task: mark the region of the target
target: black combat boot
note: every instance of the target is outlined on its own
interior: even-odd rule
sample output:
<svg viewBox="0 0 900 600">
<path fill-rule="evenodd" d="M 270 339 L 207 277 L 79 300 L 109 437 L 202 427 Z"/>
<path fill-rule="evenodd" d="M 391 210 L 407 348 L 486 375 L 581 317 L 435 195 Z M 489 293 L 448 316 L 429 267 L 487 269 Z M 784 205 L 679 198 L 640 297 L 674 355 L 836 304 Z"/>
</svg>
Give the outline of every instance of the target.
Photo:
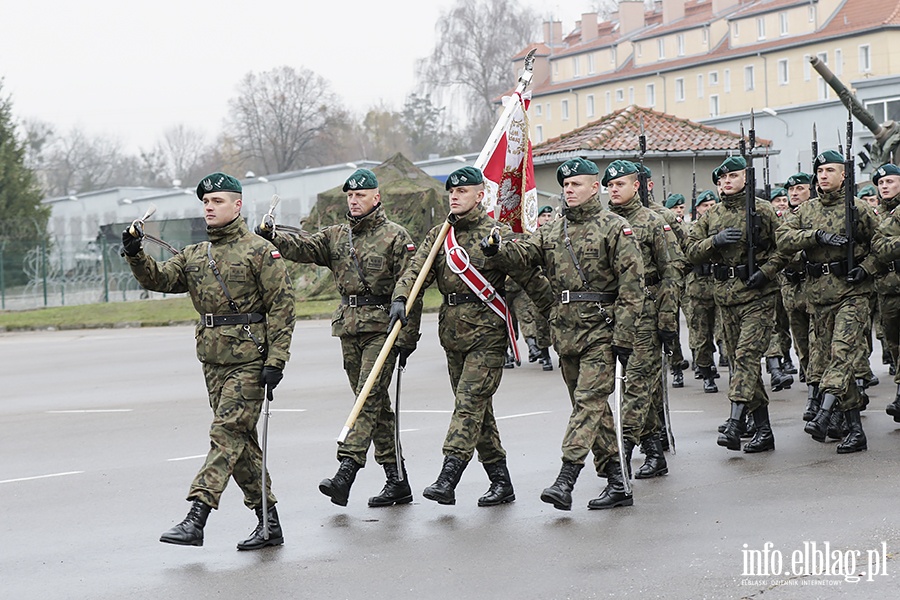
<svg viewBox="0 0 900 600">
<path fill-rule="evenodd" d="M 746 443 L 743 448 L 744 453 L 757 453 L 775 449 L 774 437 L 769 420 L 768 405 L 763 405 L 754 410 L 752 414 L 756 430 L 754 435 L 750 442 Z"/>
<path fill-rule="evenodd" d="M 771 375 L 770 382 L 773 392 L 790 389 L 793 382 L 793 377 L 784 373 L 781 368 L 779 357 L 774 357 L 770 358 L 766 358 L 767 370 Z"/>
<path fill-rule="evenodd" d="M 506 458 L 499 461 L 483 465 L 491 483 L 489 489 L 483 496 L 478 499 L 478 506 L 483 507 L 495 506 L 515 501 L 515 494 L 508 470 Z"/>
<path fill-rule="evenodd" d="M 557 509 L 566 511 L 571 510 L 572 502 L 572 498 L 571 494 L 578 476 L 584 465 L 564 461 L 554 484 L 542 491 L 540 498 L 543 502 L 552 504 Z"/>
<path fill-rule="evenodd" d="M 613 508 L 621 506 L 633 506 L 633 494 L 626 492 L 619 462 L 611 460 L 605 465 L 605 470 L 607 481 L 607 485 L 601 493 L 598 498 L 590 500 L 587 507 L 592 510 Z"/>
<path fill-rule="evenodd" d="M 754 414 L 755 410 L 754 412 L 749 412 L 747 413 L 743 431 L 740 437 L 743 438 L 750 438 L 754 437 L 757 431 L 757 427 L 755 421 Z"/>
<path fill-rule="evenodd" d="M 886 406 L 885 412 L 889 415 L 892 416 L 894 421 L 900 423 L 900 384 L 898 384 L 896 395 L 894 401 Z"/>
<path fill-rule="evenodd" d="M 448 455 L 444 457 L 443 467 L 437 479 L 432 485 L 425 488 L 423 495 L 427 499 L 432 500 L 445 505 L 455 505 L 455 489 L 467 464 L 467 463 L 457 457 Z"/>
<path fill-rule="evenodd" d="M 866 388 L 869 387 L 868 381 L 862 378 L 856 378 L 856 384 L 857 388 L 862 400 L 862 405 L 860 410 L 864 412 L 869 403 L 869 397 L 866 391 Z M 872 377 L 876 377 L 873 374 Z"/>
<path fill-rule="evenodd" d="M 661 437 L 666 433 L 661 431 L 641 437 L 641 446 L 646 458 L 643 464 L 634 475 L 635 479 L 647 479 L 659 476 L 666 475 L 668 471 L 666 459 L 662 447 Z"/>
<path fill-rule="evenodd" d="M 724 429 L 717 440 L 717 444 L 730 450 L 739 451 L 741 448 L 741 435 L 744 431 L 745 427 L 745 420 L 747 413 L 747 408 L 746 403 L 740 402 L 731 402 L 731 414 L 725 425 Z"/>
<path fill-rule="evenodd" d="M 802 363 L 799 368 L 799 373 L 798 378 L 800 383 L 807 383 L 806 378 L 805 371 L 802 365 Z"/>
<path fill-rule="evenodd" d="M 704 378 L 700 370 L 700 368 L 695 362 L 693 363 L 692 364 L 692 368 L 694 379 L 695 379 L 699 380 Z"/>
<path fill-rule="evenodd" d="M 672 373 L 673 377 L 672 382 L 672 388 L 684 388 L 684 379 L 683 370 L 676 367 L 672 367 Z"/>
<path fill-rule="evenodd" d="M 412 503 L 413 497 L 406 472 L 405 465 L 402 466 L 402 480 L 396 463 L 385 463 L 383 467 L 386 477 L 386 482 L 380 494 L 369 498 L 368 503 L 368 507 L 385 507 L 395 505 Z"/>
<path fill-rule="evenodd" d="M 549 352 L 549 348 L 544 348 L 540 350 L 541 354 L 540 358 L 540 362 L 544 371 L 553 371 L 552 359 Z"/>
<path fill-rule="evenodd" d="M 826 393 L 823 395 L 821 405 L 816 415 L 813 419 L 806 423 L 804 430 L 807 434 L 811 435 L 814 440 L 820 442 L 826 442 L 827 430 L 833 407 L 836 401 L 836 397 L 832 394 Z"/>
<path fill-rule="evenodd" d="M 718 366 L 728 368 L 729 366 L 729 360 L 725 353 L 724 348 L 722 344 L 718 344 L 719 356 Z"/>
<path fill-rule="evenodd" d="M 837 447 L 836 452 L 840 454 L 852 453 L 867 450 L 867 442 L 865 434 L 863 430 L 859 410 L 849 410 L 845 412 L 845 419 L 849 428 L 849 432 L 843 440 Z"/>
<path fill-rule="evenodd" d="M 541 350 L 537 344 L 536 339 L 531 337 L 526 337 L 525 340 L 528 348 L 529 354 L 528 358 L 530 363 L 535 362 L 541 358 Z"/>
<path fill-rule="evenodd" d="M 883 346 L 882 353 L 882 365 L 889 365 L 893 363 L 892 358 L 890 353 L 888 349 Z"/>
<path fill-rule="evenodd" d="M 357 462 L 348 457 L 344 457 L 341 461 L 339 468 L 334 477 L 330 479 L 325 479 L 320 482 L 319 487 L 320 492 L 331 498 L 331 502 L 340 506 L 347 506 L 351 486 L 355 480 L 356 474 L 361 467 Z"/>
<path fill-rule="evenodd" d="M 199 546 L 203 546 L 204 536 L 203 531 L 208 517 L 211 510 L 210 506 L 198 500 L 194 500 L 188 514 L 182 522 L 161 535 L 160 542 L 180 545 Z"/>
<path fill-rule="evenodd" d="M 846 427 L 844 421 L 844 412 L 839 410 L 834 410 L 828 422 L 826 433 L 826 437 L 832 440 L 839 440 L 843 439 L 849 430 Z"/>
<path fill-rule="evenodd" d="M 504 363 L 504 368 L 508 369 L 512 369 L 516 367 L 516 363 L 514 355 L 511 350 L 507 349 L 506 356 L 505 365 Z"/>
<path fill-rule="evenodd" d="M 698 367 L 703 381 L 703 389 L 704 393 L 716 393 L 719 391 L 713 375 L 711 367 Z"/>
<path fill-rule="evenodd" d="M 626 462 L 626 469 L 628 478 L 631 479 L 632 477 L 632 467 L 631 463 L 634 449 L 636 445 L 631 439 L 625 438 L 623 441 L 624 451 Z"/>
<path fill-rule="evenodd" d="M 781 364 L 782 371 L 786 374 L 794 375 L 798 373 L 797 367 L 793 363 L 790 357 L 788 356 L 782 359 Z"/>
<path fill-rule="evenodd" d="M 243 551 L 260 549 L 269 546 L 283 545 L 284 541 L 283 535 L 275 505 L 268 507 L 267 511 L 268 531 L 268 538 L 264 537 L 263 517 L 262 506 L 254 508 L 258 518 L 258 525 L 247 539 L 237 544 L 237 549 Z"/>
<path fill-rule="evenodd" d="M 812 383 L 807 386 L 808 395 L 806 407 L 802 417 L 803 420 L 808 422 L 814 419 L 820 407 L 821 401 L 819 394 L 819 383 Z"/>
</svg>

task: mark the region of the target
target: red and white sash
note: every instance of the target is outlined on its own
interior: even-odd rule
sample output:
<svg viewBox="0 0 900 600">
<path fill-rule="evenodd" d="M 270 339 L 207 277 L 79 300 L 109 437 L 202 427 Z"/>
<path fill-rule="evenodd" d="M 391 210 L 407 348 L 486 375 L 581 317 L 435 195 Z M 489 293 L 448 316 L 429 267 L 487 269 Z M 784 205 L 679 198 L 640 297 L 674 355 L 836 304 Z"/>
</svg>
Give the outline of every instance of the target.
<svg viewBox="0 0 900 600">
<path fill-rule="evenodd" d="M 517 364 L 521 361 L 515 337 L 515 330 L 511 314 L 504 298 L 498 294 L 493 286 L 476 268 L 472 266 L 467 252 L 458 243 L 455 237 L 454 228 L 450 227 L 448 234 L 444 241 L 444 249 L 448 268 L 459 276 L 468 287 L 506 323 L 509 340 Z"/>
</svg>

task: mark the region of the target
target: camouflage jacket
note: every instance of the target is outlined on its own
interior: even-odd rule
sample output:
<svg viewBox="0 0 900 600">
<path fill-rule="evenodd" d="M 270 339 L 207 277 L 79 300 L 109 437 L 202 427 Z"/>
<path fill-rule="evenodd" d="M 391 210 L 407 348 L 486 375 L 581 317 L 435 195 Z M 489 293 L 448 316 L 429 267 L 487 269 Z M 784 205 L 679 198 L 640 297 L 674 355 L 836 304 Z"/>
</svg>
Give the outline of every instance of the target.
<svg viewBox="0 0 900 600">
<path fill-rule="evenodd" d="M 340 302 L 332 316 L 332 335 L 336 337 L 351 336 L 375 332 L 387 332 L 389 321 L 388 312 L 396 280 L 406 267 L 415 250 L 412 238 L 403 227 L 387 219 L 383 206 L 379 204 L 369 214 L 359 217 L 347 215 L 348 223 L 330 226 L 310 236 L 297 236 L 276 233 L 274 243 L 284 258 L 296 262 L 317 264 L 331 270 L 339 293 L 344 299 L 353 296 L 385 296 L 385 302 L 376 305 L 350 306 L 348 300 Z M 418 321 L 421 315 L 421 302 L 414 306 L 409 316 L 415 321 L 414 326 L 402 329 L 396 343 L 398 347 L 416 348 Z M 356 258 L 351 251 L 351 236 Z"/>
<path fill-rule="evenodd" d="M 659 214 L 641 204 L 640 197 L 636 194 L 631 200 L 621 205 L 610 205 L 610 211 L 624 218 L 629 224 L 641 251 L 644 268 L 644 286 L 655 300 L 644 307 L 649 318 L 655 317 L 657 322 L 652 325 L 653 330 L 677 331 L 679 296 L 683 283 L 682 273 L 680 267 L 687 262 L 678 243 L 671 244 L 668 237 L 672 229 Z"/>
<path fill-rule="evenodd" d="M 827 232 L 845 234 L 844 190 L 840 189 L 829 193 L 822 193 L 816 198 L 803 203 L 795 212 L 790 213 L 778 233 L 778 243 L 784 250 L 793 253 L 803 250 L 808 266 L 842 261 L 846 267 L 847 246 L 820 246 L 816 240 L 816 230 L 823 230 Z M 869 277 L 860 284 L 853 285 L 847 282 L 845 276 L 827 274 L 820 277 L 807 276 L 803 289 L 807 296 L 807 301 L 819 305 L 835 304 L 848 297 L 873 293 L 873 278 Z M 876 272 L 875 258 L 869 251 L 870 242 L 877 226 L 877 218 L 869 205 L 861 200 L 855 199 L 859 217 L 856 232 L 855 256 L 857 264 L 865 269 L 870 275 Z"/>
<path fill-rule="evenodd" d="M 702 299 L 712 301 L 714 294 L 714 285 L 715 281 L 711 273 L 711 263 L 701 263 L 703 264 L 691 265 L 692 269 L 685 277 L 685 297 Z M 688 228 L 688 237 L 690 234 L 690 228 Z M 691 227 L 696 223 L 692 222 Z"/>
<path fill-rule="evenodd" d="M 677 246 L 681 251 L 678 255 L 672 257 L 676 268 L 684 275 L 691 271 L 692 265 L 686 256 L 686 252 L 689 228 L 677 216 L 672 210 L 652 200 L 649 204 L 649 208 L 661 216 L 669 227 L 667 231 L 667 237 L 670 248 Z"/>
<path fill-rule="evenodd" d="M 186 246 L 181 253 L 161 263 L 141 252 L 126 259 L 139 283 L 148 290 L 166 293 L 189 293 L 195 308 L 200 314 L 224 315 L 234 313 L 209 263 L 209 250 L 229 292 L 241 313 L 258 313 L 266 316 L 263 322 L 249 324 L 249 334 L 244 325 L 225 325 L 207 327 L 202 318 L 196 328 L 196 350 L 200 362 L 215 365 L 236 365 L 261 360 L 261 355 L 253 338 L 264 346 L 265 365 L 283 368 L 288 358 L 294 323 L 294 296 L 291 281 L 285 265 L 271 244 L 250 232 L 241 216 L 223 227 L 206 229 L 210 241 Z"/>
<path fill-rule="evenodd" d="M 747 237 L 745 211 L 746 194 L 742 191 L 736 194 L 723 196 L 721 201 L 708 209 L 690 229 L 687 256 L 693 264 L 712 263 L 725 268 L 747 265 Z M 723 280 L 714 279 L 714 296 L 717 304 L 727 306 L 743 304 L 779 292 L 776 275 L 787 261 L 787 257 L 776 250 L 776 231 L 781 221 L 769 202 L 757 199 L 756 206 L 759 222 L 759 245 L 755 254 L 757 267 L 767 277 L 767 282 L 759 289 L 750 289 L 740 277 L 733 277 Z M 728 227 L 734 227 L 742 232 L 741 241 L 718 248 L 712 244 L 712 236 Z"/>
<path fill-rule="evenodd" d="M 875 242 L 886 223 L 897 222 L 893 214 L 900 202 L 900 196 L 889 199 L 882 199 L 877 212 L 880 224 L 873 239 L 873 251 L 876 261 L 876 269 L 874 285 L 876 292 L 880 295 L 900 295 L 900 273 L 897 269 L 900 263 L 892 264 L 893 259 L 881 260 L 881 254 L 875 250 Z M 894 226 L 888 226 L 881 235 L 886 236 L 895 236 L 899 234 Z"/>
<path fill-rule="evenodd" d="M 503 353 L 508 344 L 507 325 L 487 304 L 479 301 L 450 305 L 442 301 L 439 314 L 439 337 L 442 345 L 447 351 L 468 352 L 478 349 L 495 349 Z M 514 235 L 507 225 L 489 218 L 483 206 L 479 204 L 462 216 L 453 215 L 449 217 L 458 245 L 465 250 L 473 267 L 498 291 L 504 290 L 507 272 L 487 262 L 479 248 L 481 240 L 490 234 L 493 227 L 499 226 L 503 237 Z M 449 268 L 443 242 L 427 275 L 419 295 L 435 281 L 442 295 L 473 293 L 460 276 Z M 548 281 L 535 268 L 522 268 L 509 271 L 508 275 L 516 281 L 535 303 L 540 311 L 546 312 L 552 300 Z M 394 298 L 407 298 L 434 244 L 441 226 L 431 229 L 394 288 Z M 414 330 L 411 322 L 401 330 Z"/>
<path fill-rule="evenodd" d="M 557 353 L 567 356 L 578 355 L 597 343 L 610 343 L 630 349 L 636 328 L 655 328 L 655 320 L 645 314 L 644 267 L 640 249 L 627 221 L 603 208 L 597 194 L 580 207 L 566 207 L 564 217 L 542 227 L 533 235 L 525 239 L 504 241 L 498 254 L 490 260 L 502 264 L 504 268 L 541 267 L 549 280 L 556 300 L 551 312 L 550 323 Z M 605 306 L 594 302 L 562 302 L 563 292 L 595 292 L 616 295 L 615 301 Z M 568 239 L 584 275 L 583 281 L 566 243 Z"/>
</svg>

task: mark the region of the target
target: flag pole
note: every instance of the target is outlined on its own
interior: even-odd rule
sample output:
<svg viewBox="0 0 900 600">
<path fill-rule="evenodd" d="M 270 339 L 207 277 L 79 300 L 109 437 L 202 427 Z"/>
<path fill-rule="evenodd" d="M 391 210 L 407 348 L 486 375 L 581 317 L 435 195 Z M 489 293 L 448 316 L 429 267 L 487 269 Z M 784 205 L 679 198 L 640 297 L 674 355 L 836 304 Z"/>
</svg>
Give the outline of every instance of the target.
<svg viewBox="0 0 900 600">
<path fill-rule="evenodd" d="M 374 385 L 400 332 L 401 324 L 398 320 L 391 330 L 374 364 L 336 441 L 341 444 L 345 441 Z M 445 220 L 417 277 L 406 301 L 406 313 L 410 312 L 415 301 L 434 262 L 436 256 L 451 226 L 449 221 Z M 512 116 L 516 106 L 514 102 L 508 102 L 473 166 L 481 170 L 487 163 L 491 154 L 496 148 Z M 519 77 L 515 93 L 521 95 L 531 82 L 533 77 L 534 57 L 536 49 L 531 49 L 525 58 L 523 70 Z"/>
</svg>

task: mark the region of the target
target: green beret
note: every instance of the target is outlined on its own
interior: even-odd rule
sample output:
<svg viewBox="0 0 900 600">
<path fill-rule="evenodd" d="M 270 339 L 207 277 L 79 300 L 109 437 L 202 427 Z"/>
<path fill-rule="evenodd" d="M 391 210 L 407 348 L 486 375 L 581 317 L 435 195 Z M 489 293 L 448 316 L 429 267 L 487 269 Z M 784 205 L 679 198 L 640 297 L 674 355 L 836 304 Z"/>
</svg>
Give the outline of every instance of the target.
<svg viewBox="0 0 900 600">
<path fill-rule="evenodd" d="M 699 193 L 695 201 L 695 206 L 699 206 L 701 204 L 705 202 L 718 202 L 718 198 L 714 191 L 709 190 L 705 190 Z"/>
<path fill-rule="evenodd" d="M 643 170 L 643 172 L 648 180 L 653 178 L 652 177 L 652 173 L 649 167 L 645 165 L 640 165 L 640 163 L 634 163 L 638 168 L 639 171 Z"/>
<path fill-rule="evenodd" d="M 209 175 L 202 179 L 195 190 L 198 198 L 202 200 L 204 195 L 208 193 L 223 191 L 229 192 L 242 193 L 242 187 L 240 182 L 232 176 L 220 172 L 216 172 Z"/>
<path fill-rule="evenodd" d="M 712 172 L 712 181 L 716 186 L 721 176 L 721 171 L 719 167 L 716 167 Z"/>
<path fill-rule="evenodd" d="M 552 207 L 548 205 L 544 205 L 546 206 L 541 207 L 538 214 L 540 215 L 543 214 L 553 213 L 554 211 Z"/>
<path fill-rule="evenodd" d="M 787 190 L 783 187 L 776 187 L 771 190 L 770 195 L 770 200 L 774 200 L 776 198 L 780 196 L 788 196 Z"/>
<path fill-rule="evenodd" d="M 445 189 L 449 191 L 452 187 L 469 186 L 476 185 L 484 182 L 483 175 L 479 169 L 471 166 L 466 166 L 455 171 L 447 178 L 445 185 Z"/>
<path fill-rule="evenodd" d="M 685 204 L 685 198 L 682 194 L 678 193 L 673 193 L 668 196 L 665 203 L 666 208 L 670 209 L 676 206 L 683 205 Z"/>
<path fill-rule="evenodd" d="M 887 163 L 878 168 L 875 172 L 873 176 L 873 182 L 877 185 L 879 180 L 882 176 L 893 175 L 900 175 L 900 167 L 891 163 Z"/>
<path fill-rule="evenodd" d="M 817 171 L 820 166 L 827 164 L 844 164 L 845 160 L 844 156 L 835 150 L 826 150 L 818 155 L 815 159 L 814 164 L 814 170 Z"/>
<path fill-rule="evenodd" d="M 378 187 L 378 182 L 376 176 L 371 170 L 362 168 L 358 169 L 347 179 L 342 188 L 343 193 L 352 190 L 375 189 Z"/>
<path fill-rule="evenodd" d="M 801 172 L 799 172 L 789 177 L 784 185 L 788 188 L 801 184 L 810 185 L 812 180 L 811 175 Z"/>
<path fill-rule="evenodd" d="M 606 187 L 609 181 L 628 175 L 638 173 L 639 169 L 638 165 L 630 161 L 624 160 L 615 160 L 606 168 L 601 182 L 604 187 Z"/>
<path fill-rule="evenodd" d="M 595 163 L 579 157 L 568 160 L 561 165 L 557 171 L 557 181 L 562 187 L 564 179 L 578 175 L 595 175 L 599 174 L 599 170 Z"/>
<path fill-rule="evenodd" d="M 860 189 L 857 195 L 858 197 L 873 196 L 877 196 L 877 190 L 873 185 L 869 184 Z"/>
<path fill-rule="evenodd" d="M 744 170 L 747 168 L 747 164 L 745 160 L 742 156 L 730 156 L 718 167 L 719 177 L 730 172 L 735 172 Z M 717 183 L 718 178 L 715 178 L 714 183 Z"/>
</svg>

